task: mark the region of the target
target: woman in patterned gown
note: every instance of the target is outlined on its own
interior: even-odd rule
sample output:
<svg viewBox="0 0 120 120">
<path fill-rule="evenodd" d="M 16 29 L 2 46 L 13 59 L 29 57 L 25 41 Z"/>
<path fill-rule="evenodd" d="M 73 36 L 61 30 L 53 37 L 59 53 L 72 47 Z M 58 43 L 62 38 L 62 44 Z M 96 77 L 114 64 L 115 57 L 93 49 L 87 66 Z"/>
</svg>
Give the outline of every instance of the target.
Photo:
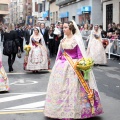
<svg viewBox="0 0 120 120">
<path fill-rule="evenodd" d="M 34 31 L 30 38 L 30 42 L 29 44 L 31 47 L 31 49 L 29 53 L 27 67 L 26 65 L 26 70 L 30 70 L 31 71 L 36 72 L 43 69 L 48 69 L 48 54 L 47 50 L 42 34 L 41 34 L 39 29 L 37 26 L 34 30 Z"/>
<path fill-rule="evenodd" d="M 2 58 L 1 47 L 0 50 L 0 92 L 7 91 L 9 91 L 10 87 L 9 89 L 9 81 L 6 73 L 2 64 Z"/>
<path fill-rule="evenodd" d="M 66 52 L 72 59 L 75 62 L 83 57 L 87 57 L 86 54 L 83 41 L 81 35 L 77 26 L 75 22 L 73 21 L 68 22 L 64 23 L 63 28 L 63 29 L 65 36 L 61 42 L 59 48 L 58 53 L 55 64 L 53 68 L 50 76 L 48 85 L 44 112 L 45 116 L 50 118 L 66 120 L 81 119 L 89 118 L 100 114 L 103 113 L 102 107 L 100 102 L 100 98 L 95 79 L 94 75 L 92 71 L 90 73 L 90 77 L 88 83 L 87 83 L 91 89 L 94 89 L 94 103 L 93 107 L 94 109 L 94 113 L 91 108 L 91 104 L 88 98 L 88 96 L 84 88 L 81 84 L 76 73 L 75 73 L 73 68 L 71 66 L 67 60 L 64 56 L 63 52 Z"/>
<path fill-rule="evenodd" d="M 91 32 L 90 38 L 87 50 L 87 55 L 93 59 L 95 64 L 98 65 L 103 65 L 107 64 L 107 60 L 104 47 L 103 46 L 102 41 L 101 32 L 98 28 L 100 27 L 97 25 L 95 25 L 93 30 Z"/>
</svg>

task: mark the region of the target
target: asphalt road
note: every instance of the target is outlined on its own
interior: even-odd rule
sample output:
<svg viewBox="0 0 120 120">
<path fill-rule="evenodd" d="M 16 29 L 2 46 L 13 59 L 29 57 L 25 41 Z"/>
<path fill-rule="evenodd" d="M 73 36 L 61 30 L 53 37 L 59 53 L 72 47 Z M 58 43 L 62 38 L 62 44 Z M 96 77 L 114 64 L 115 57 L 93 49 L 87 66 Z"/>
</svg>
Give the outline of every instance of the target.
<svg viewBox="0 0 120 120">
<path fill-rule="evenodd" d="M 46 118 L 45 118 L 43 113 L 45 96 L 46 96 L 46 91 L 50 73 L 52 71 L 42 71 L 36 74 L 30 73 L 32 72 L 27 72 L 23 70 L 23 60 L 24 54 L 22 54 L 22 58 L 21 59 L 17 58 L 14 65 L 14 72 L 9 74 L 8 70 L 7 61 L 7 57 L 3 55 L 3 64 L 5 69 L 8 74 L 9 79 L 10 83 L 10 92 L 8 93 L 0 93 L 0 120 L 50 120 Z M 119 61 L 113 60 L 109 60 L 107 66 L 100 66 L 94 67 L 94 71 L 98 88 L 99 89 L 103 107 L 104 109 L 104 114 L 101 115 L 97 117 L 89 119 L 87 120 L 119 120 L 120 118 L 120 66 Z M 53 66 L 55 58 L 52 58 L 52 66 Z"/>
</svg>

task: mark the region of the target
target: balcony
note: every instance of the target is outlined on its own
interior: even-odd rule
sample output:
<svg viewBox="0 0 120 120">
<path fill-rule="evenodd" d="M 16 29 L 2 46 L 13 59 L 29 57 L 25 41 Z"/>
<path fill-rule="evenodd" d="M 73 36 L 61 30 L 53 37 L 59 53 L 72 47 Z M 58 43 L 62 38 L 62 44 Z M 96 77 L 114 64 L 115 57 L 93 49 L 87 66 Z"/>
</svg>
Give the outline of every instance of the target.
<svg viewBox="0 0 120 120">
<path fill-rule="evenodd" d="M 51 3 L 52 3 L 56 1 L 57 0 L 46 0 Z"/>
<path fill-rule="evenodd" d="M 70 2 L 74 2 L 76 0 L 56 0 L 56 5 L 58 5 L 58 6 L 66 4 Z"/>
<path fill-rule="evenodd" d="M 7 15 L 8 13 L 8 4 L 0 4 L 0 14 L 3 15 Z"/>
<path fill-rule="evenodd" d="M 0 14 L 1 16 L 5 16 L 5 15 L 9 14 L 8 8 L 9 0 L 0 0 Z"/>
</svg>

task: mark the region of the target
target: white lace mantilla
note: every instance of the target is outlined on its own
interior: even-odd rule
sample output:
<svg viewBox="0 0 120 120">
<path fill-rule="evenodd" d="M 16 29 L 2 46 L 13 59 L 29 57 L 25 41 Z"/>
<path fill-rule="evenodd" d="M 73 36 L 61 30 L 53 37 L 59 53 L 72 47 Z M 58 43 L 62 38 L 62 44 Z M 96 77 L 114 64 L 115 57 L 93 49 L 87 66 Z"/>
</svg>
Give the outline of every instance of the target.
<svg viewBox="0 0 120 120">
<path fill-rule="evenodd" d="M 77 43 L 74 39 L 67 41 L 65 39 L 63 40 L 62 40 L 61 44 L 63 49 L 74 49 L 77 44 Z"/>
</svg>

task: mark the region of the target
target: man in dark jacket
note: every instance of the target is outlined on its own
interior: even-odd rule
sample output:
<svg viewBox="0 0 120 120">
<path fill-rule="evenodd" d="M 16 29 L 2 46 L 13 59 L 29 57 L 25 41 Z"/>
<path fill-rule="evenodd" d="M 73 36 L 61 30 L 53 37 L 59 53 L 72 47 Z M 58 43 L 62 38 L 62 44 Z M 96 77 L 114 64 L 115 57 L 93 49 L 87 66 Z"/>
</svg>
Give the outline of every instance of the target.
<svg viewBox="0 0 120 120">
<path fill-rule="evenodd" d="M 24 31 L 23 31 L 21 26 L 18 26 L 20 27 L 16 30 L 18 39 L 20 44 L 21 52 L 25 52 L 23 50 L 23 45 L 24 35 Z"/>
<path fill-rule="evenodd" d="M 44 40 L 47 46 L 48 36 L 48 31 L 45 27 L 45 25 L 46 24 L 42 23 L 40 25 L 40 32 L 42 33 Z"/>
<path fill-rule="evenodd" d="M 31 25 L 29 25 L 26 29 L 24 33 L 26 33 L 24 35 L 26 43 L 27 44 L 29 44 L 30 38 L 30 37 L 33 33 L 33 30 Z"/>
</svg>

